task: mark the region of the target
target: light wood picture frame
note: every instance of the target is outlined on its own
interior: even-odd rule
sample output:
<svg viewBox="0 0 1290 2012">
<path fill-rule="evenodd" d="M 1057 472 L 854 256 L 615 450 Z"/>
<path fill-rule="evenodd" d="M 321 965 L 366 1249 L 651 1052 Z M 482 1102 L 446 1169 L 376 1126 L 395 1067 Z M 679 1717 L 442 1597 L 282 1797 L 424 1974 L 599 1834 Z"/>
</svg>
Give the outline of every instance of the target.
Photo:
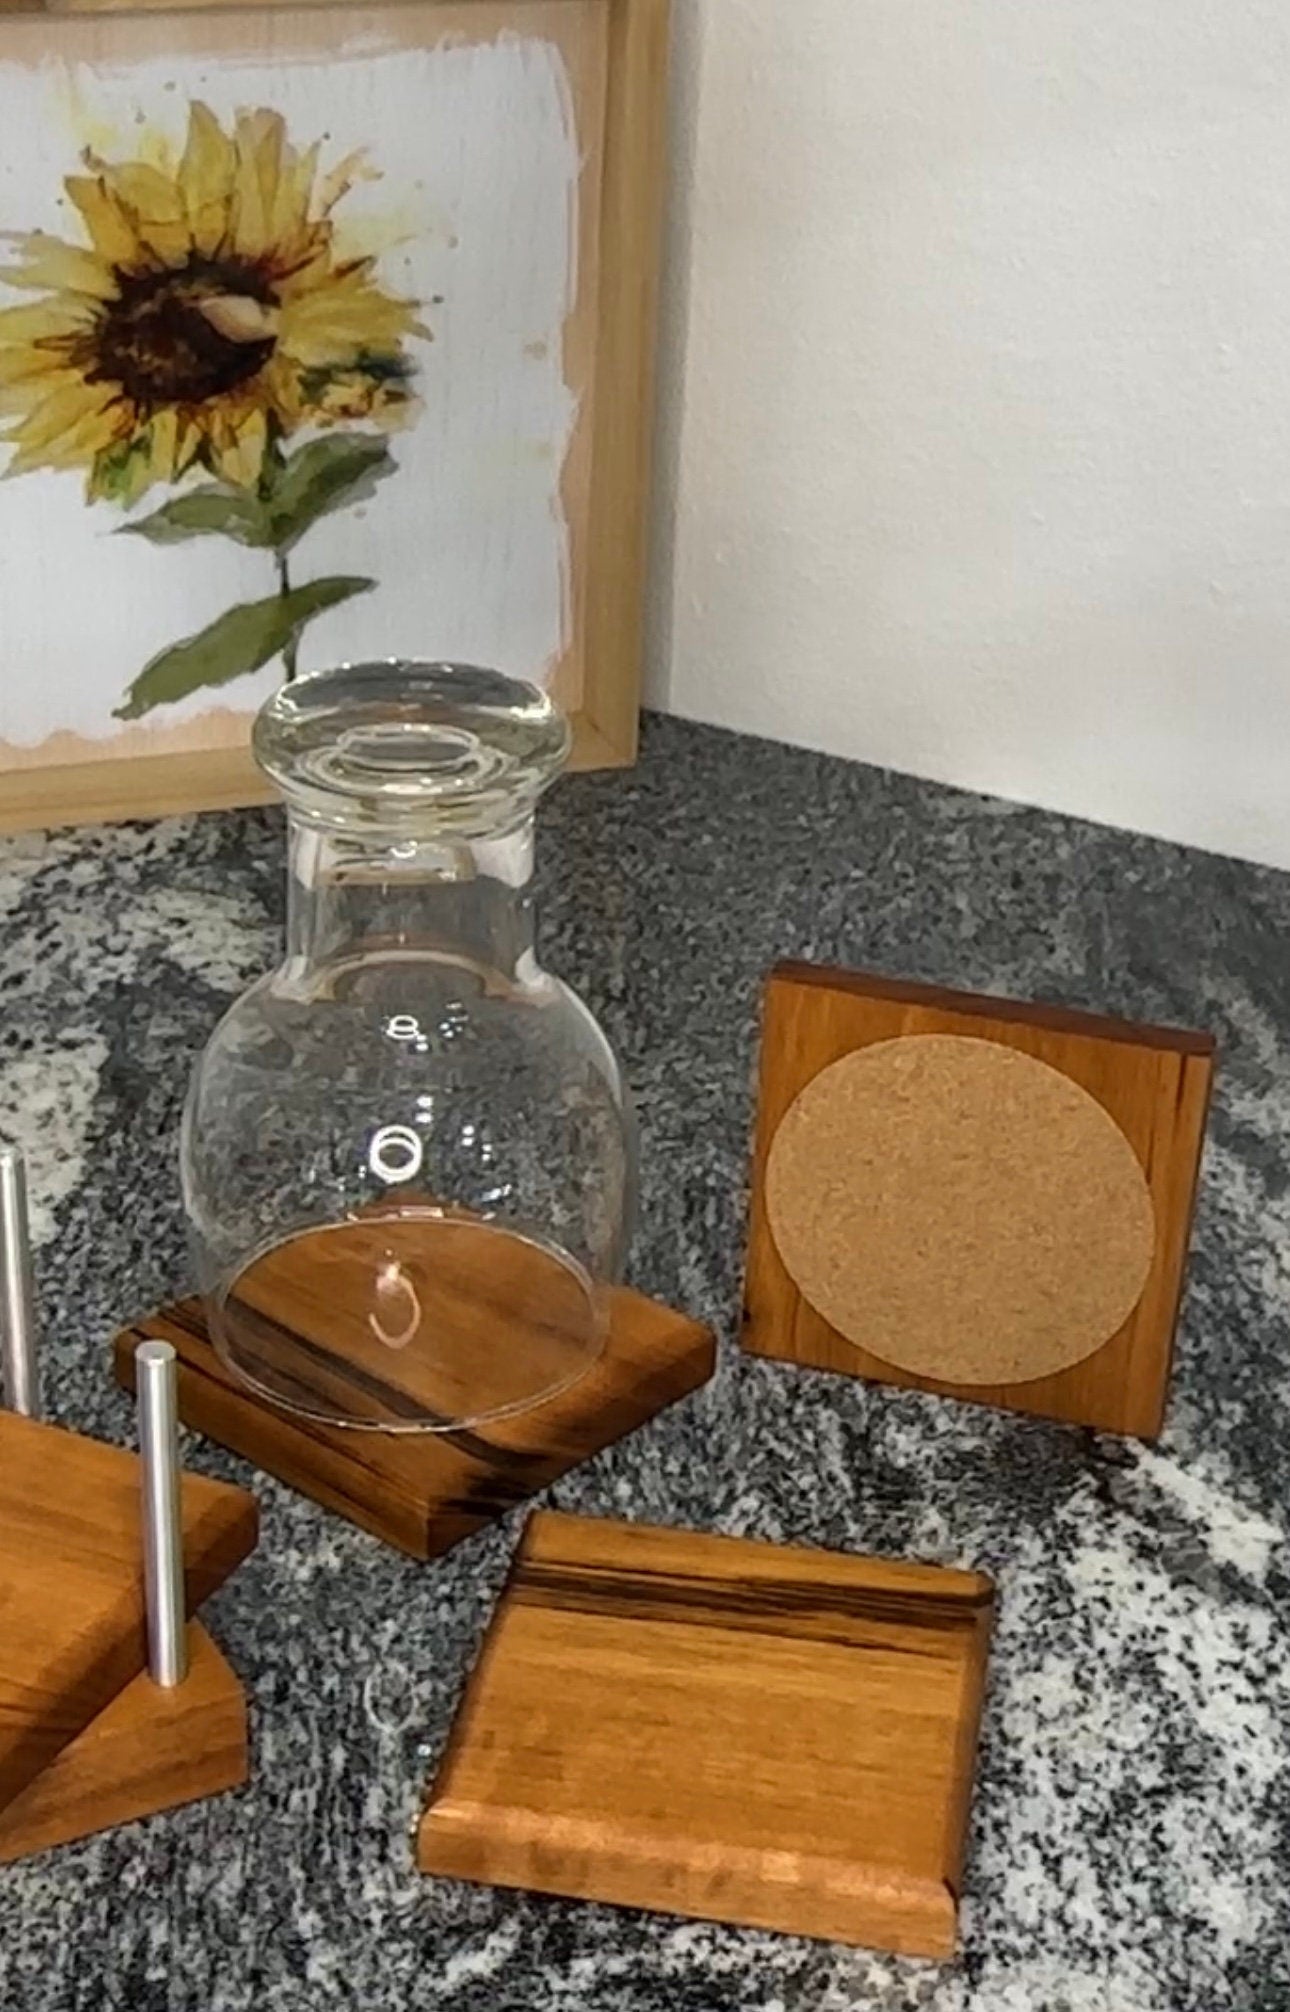
<svg viewBox="0 0 1290 2012">
<path fill-rule="evenodd" d="M 0 104 L 6 65 L 67 74 L 68 121 L 85 137 L 78 160 L 65 135 L 46 142 L 49 120 L 39 127 L 44 180 L 55 157 L 66 168 L 55 220 L 26 200 L 33 173 L 16 138 L 0 169 L 0 227 L 15 247 L 0 296 L 0 423 L 8 469 L 22 479 L 0 485 L 0 510 L 6 490 L 26 507 L 18 538 L 0 522 L 0 581 L 9 576 L 6 594 L 12 617 L 15 587 L 41 567 L 56 621 L 73 626 L 63 660 L 86 661 L 99 645 L 110 655 L 112 623 L 103 619 L 116 585 L 96 588 L 72 559 L 55 565 L 41 499 L 58 496 L 59 523 L 71 511 L 97 522 L 96 564 L 129 574 L 133 609 L 147 607 L 148 588 L 137 569 L 144 558 L 173 601 L 196 555 L 220 549 L 222 566 L 254 562 L 263 585 L 233 588 L 244 617 L 249 594 L 263 612 L 272 599 L 264 569 L 278 561 L 277 593 L 332 595 L 303 610 L 292 648 L 312 615 L 322 615 L 315 639 L 305 630 L 311 660 L 302 671 L 328 662 L 398 653 L 481 659 L 522 675 L 543 677 L 570 711 L 575 727 L 575 765 L 583 768 L 628 764 L 635 756 L 646 560 L 655 329 L 665 162 L 669 0 L 314 0 L 302 7 L 267 8 L 254 0 L 205 9 L 198 0 L 77 0 L 47 10 L 0 5 Z M 232 417 L 210 428 L 156 420 L 156 407 L 132 408 L 135 431 L 122 433 L 119 403 L 110 409 L 116 432 L 109 442 L 108 371 L 120 368 L 118 350 L 85 366 L 86 342 L 69 332 L 75 318 L 39 323 L 31 310 L 66 306 L 69 283 L 102 295 L 117 281 L 105 280 L 88 269 L 101 244 L 86 225 L 85 206 L 124 188 L 123 173 L 189 175 L 180 232 L 192 225 L 193 173 L 182 165 L 193 148 L 192 103 L 204 92 L 213 100 L 199 141 L 225 148 L 230 178 L 244 169 L 253 148 L 269 148 L 278 173 L 279 220 L 291 201 L 282 191 L 293 173 L 300 191 L 298 223 L 316 215 L 326 173 L 332 192 L 324 199 L 370 217 L 373 200 L 359 183 L 380 181 L 383 147 L 397 128 L 400 106 L 388 110 L 372 77 L 379 55 L 400 55 L 402 73 L 446 52 L 501 51 L 518 67 L 495 101 L 536 71 L 523 52 L 532 47 L 553 51 L 576 154 L 564 227 L 569 254 L 566 313 L 553 342 L 523 345 L 526 362 L 539 372 L 554 357 L 552 382 L 569 404 L 563 433 L 556 423 L 513 441 L 515 459 L 546 457 L 558 579 L 546 550 L 511 567 L 528 522 L 538 522 L 541 500 L 535 488 L 524 490 L 528 518 L 499 519 L 502 551 L 480 561 L 471 608 L 494 607 L 488 583 L 521 578 L 510 612 L 496 615 L 503 641 L 490 650 L 460 646 L 461 620 L 437 633 L 432 610 L 410 625 L 408 595 L 396 607 L 379 565 L 404 582 L 410 565 L 401 526 L 424 491 L 412 486 L 414 453 L 446 410 L 460 410 L 469 389 L 462 355 L 473 347 L 460 331 L 436 349 L 454 305 L 445 286 L 432 293 L 408 283 L 413 253 L 397 248 L 416 233 L 404 218 L 402 241 L 385 217 L 381 232 L 344 256 L 348 285 L 363 295 L 380 356 L 357 352 L 351 368 L 296 373 L 286 420 L 282 398 L 269 410 L 270 453 L 279 423 L 290 437 L 278 451 L 283 472 L 302 444 L 360 440 L 377 476 L 396 474 L 378 493 L 384 513 L 378 538 L 373 485 L 359 455 L 356 479 L 339 472 L 340 499 L 304 521 L 332 542 L 331 578 L 288 587 L 281 556 L 262 527 L 244 537 L 240 526 L 197 542 L 186 503 L 178 514 L 169 507 L 197 488 L 204 496 L 198 511 L 223 511 L 239 481 L 254 482 L 253 511 L 267 491 L 257 440 L 249 422 Z M 34 739 L 30 718 L 16 735 L 0 708 L 0 829 L 137 817 L 266 801 L 270 794 L 246 746 L 253 711 L 281 675 L 281 655 L 259 658 L 260 671 L 212 691 L 211 712 L 220 716 L 212 729 L 200 693 L 183 692 L 175 727 L 105 727 L 102 691 L 91 732 L 65 730 Z M 115 79 L 115 111 L 133 64 L 149 64 L 148 84 L 166 95 L 151 158 L 144 138 L 133 151 L 81 85 L 101 72 Z M 311 77 L 327 76 L 333 49 L 349 67 L 346 90 L 367 77 L 365 103 L 351 116 L 334 117 L 323 83 L 302 117 L 300 89 L 291 102 L 298 108 L 266 109 L 268 90 L 253 70 L 303 71 L 307 60 Z M 245 296 L 256 291 L 233 273 L 224 297 L 200 302 L 219 339 L 269 348 L 270 326 L 254 319 L 278 315 L 276 297 L 271 306 Z M 47 404 L 42 414 L 25 388 L 32 343 L 52 337 L 62 375 L 53 389 L 72 404 L 51 454 Z M 387 411 L 409 379 L 408 407 L 433 365 L 445 356 L 454 383 L 464 387 L 456 407 L 436 380 L 437 407 L 386 436 Z M 48 655 L 11 619 L 5 644 L 11 689 L 34 678 L 48 690 L 58 688 L 56 653 Z M 525 225 L 512 219 L 510 243 L 491 252 L 483 228 L 475 228 L 475 272 L 525 271 Z M 147 659 L 116 715 L 174 681 L 175 647 Z M 509 463 L 495 438 L 463 465 L 492 469 L 503 492 Z M 186 676 L 191 630 L 206 634 L 202 615 L 175 625 L 160 640 L 170 646 L 173 636 Z M 458 249 L 451 202 L 439 208 L 437 228 Z M 133 118 L 142 132 L 153 118 L 153 104 L 143 87 Z M 473 105 L 461 114 L 463 130 L 495 130 Z M 135 287 L 131 344 L 151 309 Z M 350 142 L 365 114 L 370 169 Z M 451 521 L 451 497 L 441 480 L 435 523 Z M 469 566 L 448 582 L 463 600 L 472 581 Z M 547 624 L 529 620 L 528 577 Z M 81 383 L 72 385 L 68 369 L 99 386 L 97 402 Z M 88 483 L 94 506 L 86 510 L 77 475 Z M 147 520 L 143 536 L 110 541 Z M 298 343 L 303 369 L 318 352 Z M 287 619 L 301 603 L 279 603 L 279 618 Z M 336 603 L 363 590 L 355 611 Z M 321 142 L 318 159 L 305 160 L 313 142 Z M 467 499 L 481 522 L 480 496 Z M 513 135 L 510 118 L 494 126 Z"/>
</svg>

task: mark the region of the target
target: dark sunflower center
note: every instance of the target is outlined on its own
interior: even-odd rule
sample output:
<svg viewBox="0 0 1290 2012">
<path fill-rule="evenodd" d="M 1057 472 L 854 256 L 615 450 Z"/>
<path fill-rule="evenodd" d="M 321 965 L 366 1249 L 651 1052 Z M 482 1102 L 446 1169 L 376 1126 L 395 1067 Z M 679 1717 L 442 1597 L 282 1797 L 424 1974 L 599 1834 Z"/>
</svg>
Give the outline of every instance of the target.
<svg viewBox="0 0 1290 2012">
<path fill-rule="evenodd" d="M 118 299 L 107 303 L 92 336 L 84 374 L 89 382 L 116 382 L 136 405 L 145 409 L 171 404 L 198 404 L 231 392 L 254 377 L 273 353 L 274 337 L 262 331 L 263 311 L 276 306 L 276 296 L 260 271 L 242 262 L 193 258 L 184 268 L 153 273 L 117 272 Z"/>
</svg>

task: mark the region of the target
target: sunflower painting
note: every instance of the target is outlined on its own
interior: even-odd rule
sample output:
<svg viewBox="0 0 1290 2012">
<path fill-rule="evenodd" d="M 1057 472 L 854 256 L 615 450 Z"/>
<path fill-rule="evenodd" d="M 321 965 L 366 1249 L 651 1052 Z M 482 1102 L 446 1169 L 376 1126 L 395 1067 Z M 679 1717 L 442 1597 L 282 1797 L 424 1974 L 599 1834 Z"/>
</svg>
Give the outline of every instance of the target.
<svg viewBox="0 0 1290 2012">
<path fill-rule="evenodd" d="M 245 750 L 251 715 L 276 683 L 331 662 L 407 654 L 467 657 L 546 681 L 578 645 L 566 471 L 585 451 L 583 379 L 567 380 L 568 360 L 584 354 L 597 281 L 579 201 L 585 146 L 571 74 L 590 77 L 596 9 L 560 14 L 516 0 L 451 10 L 450 36 L 433 6 L 344 27 L 336 10 L 186 17 L 183 56 L 164 54 L 167 16 L 113 17 L 111 62 L 102 59 L 102 23 L 60 18 L 55 58 L 44 19 L 0 22 L 0 595 L 0 776 L 140 757 Z"/>
<path fill-rule="evenodd" d="M 358 501 L 396 466 L 382 436 L 414 418 L 409 341 L 428 336 L 415 305 L 382 289 L 371 256 L 338 256 L 333 214 L 364 165 L 352 156 L 323 175 L 316 142 L 302 149 L 290 142 L 281 114 L 269 109 L 241 111 L 227 131 L 203 102 L 192 103 L 182 155 L 171 175 L 143 159 L 110 163 L 89 152 L 64 187 L 83 228 L 80 243 L 36 231 L 20 235 L 0 279 L 34 298 L 0 311 L 0 410 L 8 421 L 9 477 L 37 468 L 84 471 L 86 496 L 128 508 L 159 487 L 176 493 L 122 528 L 162 545 L 215 534 L 272 555 L 277 592 L 230 609 L 200 633 L 176 642 L 144 665 L 117 711 L 126 718 L 259 668 L 279 653 L 293 676 L 300 630 L 313 616 L 373 587 L 370 578 L 338 576 L 291 582 L 292 550 L 317 518 Z M 316 435 L 292 451 L 293 438 L 306 429 Z"/>
</svg>

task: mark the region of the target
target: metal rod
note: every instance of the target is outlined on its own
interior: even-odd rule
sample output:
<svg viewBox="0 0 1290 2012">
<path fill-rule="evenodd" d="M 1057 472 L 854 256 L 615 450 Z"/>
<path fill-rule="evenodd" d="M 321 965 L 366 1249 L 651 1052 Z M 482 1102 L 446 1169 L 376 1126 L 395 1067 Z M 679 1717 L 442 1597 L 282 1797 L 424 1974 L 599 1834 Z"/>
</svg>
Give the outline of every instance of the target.
<svg viewBox="0 0 1290 2012">
<path fill-rule="evenodd" d="M 25 1161 L 18 1147 L 0 1147 L 0 1346 L 2 1350 L 4 1401 L 10 1410 L 37 1419 L 41 1414 Z"/>
<path fill-rule="evenodd" d="M 139 1345 L 135 1357 L 143 1494 L 143 1523 L 149 1669 L 153 1681 L 166 1689 L 178 1686 L 187 1675 L 187 1640 L 179 1461 L 175 1350 L 169 1343 L 152 1341 Z"/>
</svg>

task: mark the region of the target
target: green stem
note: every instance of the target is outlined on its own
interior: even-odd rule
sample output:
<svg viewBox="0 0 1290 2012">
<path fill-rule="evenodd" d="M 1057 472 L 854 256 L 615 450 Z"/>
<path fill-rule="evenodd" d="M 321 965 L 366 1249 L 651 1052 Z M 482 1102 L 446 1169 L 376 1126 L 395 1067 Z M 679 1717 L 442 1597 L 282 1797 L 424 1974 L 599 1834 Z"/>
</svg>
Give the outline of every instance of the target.
<svg viewBox="0 0 1290 2012">
<path fill-rule="evenodd" d="M 258 490 L 261 501 L 266 504 L 270 501 L 276 481 L 285 465 L 281 444 L 275 433 L 270 438 L 263 461 Z M 297 674 L 299 631 L 294 633 L 282 652 L 286 683 L 292 682 Z M 278 548 L 274 554 L 280 596 L 285 597 L 291 590 L 287 551 Z"/>
<path fill-rule="evenodd" d="M 299 640 L 299 633 L 294 631 L 283 652 L 283 659 L 286 683 L 292 682 L 296 678 Z M 279 550 L 275 554 L 280 596 L 285 597 L 290 591 L 291 585 L 286 552 Z"/>
</svg>

